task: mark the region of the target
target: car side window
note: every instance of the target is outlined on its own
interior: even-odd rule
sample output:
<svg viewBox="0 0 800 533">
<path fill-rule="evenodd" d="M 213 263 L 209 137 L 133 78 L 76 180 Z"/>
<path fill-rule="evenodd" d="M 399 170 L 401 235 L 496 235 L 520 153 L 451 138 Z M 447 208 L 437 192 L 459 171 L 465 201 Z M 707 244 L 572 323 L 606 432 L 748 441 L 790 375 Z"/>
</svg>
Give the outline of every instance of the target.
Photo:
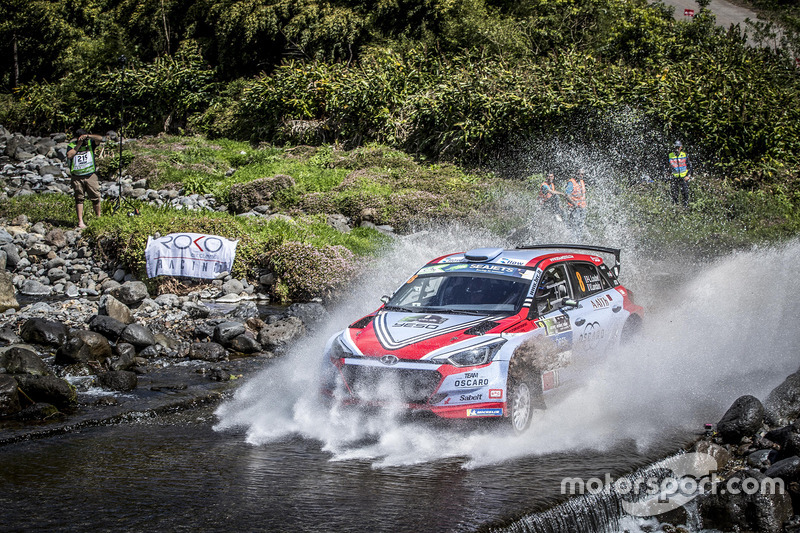
<svg viewBox="0 0 800 533">
<path fill-rule="evenodd" d="M 571 292 L 564 265 L 556 265 L 547 269 L 540 280 L 535 296 L 535 303 L 537 311 L 541 315 L 561 307 L 564 298 L 571 298 Z"/>
<path fill-rule="evenodd" d="M 598 272 L 597 268 L 592 263 L 574 263 L 570 266 L 573 277 L 572 281 L 575 288 L 577 299 L 581 299 L 610 288 L 608 280 Z"/>
</svg>

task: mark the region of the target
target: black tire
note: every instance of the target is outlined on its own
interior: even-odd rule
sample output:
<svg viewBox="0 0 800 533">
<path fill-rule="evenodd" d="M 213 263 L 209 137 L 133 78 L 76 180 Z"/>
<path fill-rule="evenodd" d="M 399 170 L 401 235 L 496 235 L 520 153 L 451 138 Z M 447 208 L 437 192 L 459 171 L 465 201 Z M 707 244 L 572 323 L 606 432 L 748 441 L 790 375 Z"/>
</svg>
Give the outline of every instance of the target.
<svg viewBox="0 0 800 533">
<path fill-rule="evenodd" d="M 526 369 L 521 365 L 510 365 L 507 389 L 507 415 L 508 423 L 513 431 L 517 434 L 521 434 L 529 428 L 536 412 L 546 408 L 543 397 L 541 374 L 531 369 Z"/>
<path fill-rule="evenodd" d="M 642 325 L 642 319 L 636 315 L 631 315 L 624 324 L 620 335 L 620 344 L 624 346 L 630 343 L 639 336 Z"/>
</svg>

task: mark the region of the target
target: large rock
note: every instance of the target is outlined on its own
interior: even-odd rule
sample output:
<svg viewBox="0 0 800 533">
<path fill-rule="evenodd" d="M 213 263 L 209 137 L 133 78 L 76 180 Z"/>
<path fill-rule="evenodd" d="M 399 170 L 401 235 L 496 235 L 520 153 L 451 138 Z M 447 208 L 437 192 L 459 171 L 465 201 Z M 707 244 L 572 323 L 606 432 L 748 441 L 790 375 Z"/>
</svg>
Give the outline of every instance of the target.
<svg viewBox="0 0 800 533">
<path fill-rule="evenodd" d="M 121 302 L 129 306 L 137 304 L 149 296 L 149 294 L 146 286 L 143 282 L 137 281 L 128 281 L 121 285 L 110 290 L 109 293 Z"/>
<path fill-rule="evenodd" d="M 134 321 L 132 313 L 128 306 L 118 300 L 110 294 L 106 294 L 100 298 L 98 310 L 99 315 L 106 315 L 124 324 L 130 324 Z"/>
<path fill-rule="evenodd" d="M 68 333 L 66 326 L 60 322 L 47 320 L 39 318 L 33 318 L 26 321 L 21 328 L 21 336 L 27 342 L 31 343 L 58 347 L 65 343 Z"/>
<path fill-rule="evenodd" d="M 787 485 L 792 482 L 800 481 L 800 457 L 796 456 L 792 456 L 782 460 L 778 461 L 770 466 L 764 473 L 765 476 L 772 478 L 779 478 L 784 480 Z"/>
<path fill-rule="evenodd" d="M 9 309 L 20 310 L 20 305 L 16 298 L 15 291 L 10 274 L 4 270 L 0 270 L 0 313 L 4 312 Z"/>
<path fill-rule="evenodd" d="M 329 318 L 329 314 L 322 304 L 314 302 L 309 302 L 307 303 L 300 303 L 292 304 L 288 310 L 289 315 L 298 317 L 302 320 L 304 324 L 311 328 L 315 327 L 325 321 Z"/>
<path fill-rule="evenodd" d="M 94 315 L 90 320 L 88 325 L 91 330 L 101 334 L 108 338 L 110 340 L 116 342 L 126 327 L 126 324 L 106 315 Z"/>
<path fill-rule="evenodd" d="M 137 348 L 142 348 L 156 344 L 155 337 L 149 329 L 141 325 L 133 323 L 127 326 L 123 331 L 120 337 L 121 341 L 131 344 Z"/>
<path fill-rule="evenodd" d="M 111 370 L 128 370 L 136 364 L 134 359 L 136 355 L 135 347 L 133 345 L 122 342 L 116 345 L 116 351 L 119 356 L 111 361 Z"/>
<path fill-rule="evenodd" d="M 63 231 L 59 228 L 54 228 L 47 233 L 44 237 L 44 241 L 48 244 L 55 247 L 60 249 L 67 245 L 67 239 Z"/>
<path fill-rule="evenodd" d="M 35 297 L 49 296 L 52 292 L 52 287 L 43 284 L 33 279 L 29 279 L 25 281 L 20 289 L 20 293 L 27 296 L 37 296 Z"/>
<path fill-rule="evenodd" d="M 776 490 L 774 495 L 771 490 L 756 490 L 754 494 L 748 494 L 749 490 L 741 490 L 737 495 L 729 491 L 720 490 L 717 494 L 707 494 L 699 498 L 699 508 L 704 528 L 726 531 L 754 531 L 762 533 L 772 533 L 782 531 L 782 526 L 793 514 L 792 502 L 787 490 Z M 759 486 L 770 487 L 764 480 L 766 476 L 756 470 L 743 470 L 734 474 L 742 480 L 753 479 L 755 484 Z M 745 488 L 750 481 L 737 486 Z"/>
<path fill-rule="evenodd" d="M 20 388 L 32 401 L 50 403 L 60 408 L 72 406 L 77 403 L 77 395 L 75 390 L 69 383 L 62 379 L 52 376 L 17 375 L 16 378 Z"/>
<path fill-rule="evenodd" d="M 264 348 L 271 349 L 284 346 L 303 334 L 305 330 L 304 324 L 299 317 L 291 316 L 266 325 L 258 332 L 258 341 Z"/>
<path fill-rule="evenodd" d="M 92 331 L 80 330 L 76 330 L 71 333 L 69 338 L 66 343 L 57 350 L 55 360 L 56 364 L 64 365 L 93 362 L 102 363 L 111 357 L 112 353 L 110 345 L 107 339 L 99 333 Z"/>
<path fill-rule="evenodd" d="M 787 420 L 793 420 L 800 417 L 800 370 L 790 375 L 780 384 L 771 391 L 764 402 L 765 413 L 768 422 L 772 425 L 782 425 Z"/>
<path fill-rule="evenodd" d="M 203 304 L 189 301 L 187 301 L 182 304 L 181 309 L 186 312 L 189 317 L 195 319 L 200 319 L 207 318 L 210 313 L 210 308 Z"/>
<path fill-rule="evenodd" d="M 764 408 L 761 402 L 753 396 L 746 395 L 737 399 L 723 416 L 717 425 L 717 430 L 724 442 L 732 444 L 738 444 L 743 437 L 754 435 L 761 427 L 764 419 Z"/>
<path fill-rule="evenodd" d="M 52 375 L 52 373 L 48 367 L 37 353 L 27 348 L 19 346 L 12 346 L 5 350 L 2 355 L 3 366 L 5 366 L 8 374 Z"/>
<path fill-rule="evenodd" d="M 197 342 L 190 345 L 189 358 L 193 360 L 201 360 L 215 362 L 221 361 L 227 359 L 227 350 L 221 345 L 214 342 Z"/>
<path fill-rule="evenodd" d="M 245 325 L 239 322 L 228 321 L 219 324 L 215 327 L 213 335 L 213 340 L 218 343 L 227 346 L 233 338 L 244 333 L 245 331 Z"/>
<path fill-rule="evenodd" d="M 0 374 L 0 417 L 13 415 L 19 412 L 21 408 L 18 391 L 18 383 L 13 377 L 4 374 Z"/>
<path fill-rule="evenodd" d="M 258 353 L 261 349 L 261 347 L 257 340 L 253 337 L 251 333 L 247 332 L 233 338 L 229 344 L 230 349 L 236 352 L 247 354 Z"/>
<path fill-rule="evenodd" d="M 7 243 L 0 247 L 6 254 L 6 264 L 7 268 L 14 269 L 17 265 L 21 259 L 17 248 L 15 244 L 11 243 Z"/>
<path fill-rule="evenodd" d="M 130 391 L 135 389 L 138 383 L 137 375 L 133 372 L 122 370 L 116 370 L 103 373 L 97 376 L 97 381 L 100 386 L 105 389 L 117 391 Z"/>
</svg>

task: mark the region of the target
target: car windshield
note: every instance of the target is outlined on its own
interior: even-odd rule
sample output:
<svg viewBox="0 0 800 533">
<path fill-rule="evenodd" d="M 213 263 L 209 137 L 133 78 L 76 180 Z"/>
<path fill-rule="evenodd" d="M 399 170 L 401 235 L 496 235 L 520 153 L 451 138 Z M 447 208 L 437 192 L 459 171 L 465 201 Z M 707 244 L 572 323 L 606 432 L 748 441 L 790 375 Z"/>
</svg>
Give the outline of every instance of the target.
<svg viewBox="0 0 800 533">
<path fill-rule="evenodd" d="M 415 312 L 448 312 L 473 314 L 514 313 L 521 307 L 530 284 L 528 280 L 508 276 L 467 273 L 447 273 L 412 277 L 407 283 L 402 286 L 386 304 L 386 309 Z"/>
</svg>

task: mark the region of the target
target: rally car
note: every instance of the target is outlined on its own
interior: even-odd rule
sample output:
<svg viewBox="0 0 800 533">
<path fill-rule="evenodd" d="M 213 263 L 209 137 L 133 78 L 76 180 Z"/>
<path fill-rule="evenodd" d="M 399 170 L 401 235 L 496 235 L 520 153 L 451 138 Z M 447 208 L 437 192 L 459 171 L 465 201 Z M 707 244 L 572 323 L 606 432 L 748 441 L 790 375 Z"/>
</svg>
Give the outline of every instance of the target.
<svg viewBox="0 0 800 533">
<path fill-rule="evenodd" d="M 610 349 L 636 332 L 640 325 L 643 309 L 634 303 L 632 294 L 618 282 L 620 249 L 575 245 L 538 245 L 514 249 L 484 248 L 446 255 L 429 261 L 390 296 L 382 298 L 384 305 L 330 338 L 323 359 L 323 393 L 342 402 L 373 405 L 399 404 L 410 409 L 428 411 L 443 418 L 505 419 L 517 433 L 529 428 L 533 412 L 544 407 L 544 396 L 562 383 L 571 370 L 599 359 Z M 610 266 L 602 256 L 614 257 Z"/>
</svg>

